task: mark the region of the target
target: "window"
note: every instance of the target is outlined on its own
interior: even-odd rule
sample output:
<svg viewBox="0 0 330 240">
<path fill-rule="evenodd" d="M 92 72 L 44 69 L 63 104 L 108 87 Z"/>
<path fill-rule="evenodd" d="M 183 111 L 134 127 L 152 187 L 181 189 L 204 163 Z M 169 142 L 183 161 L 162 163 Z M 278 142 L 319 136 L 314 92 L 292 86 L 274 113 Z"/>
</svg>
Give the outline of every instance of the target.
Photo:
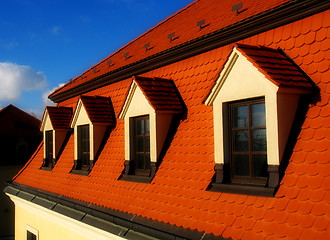
<svg viewBox="0 0 330 240">
<path fill-rule="evenodd" d="M 27 231 L 27 240 L 37 240 L 37 236 L 29 231 Z"/>
<path fill-rule="evenodd" d="M 229 108 L 230 134 L 229 132 L 230 140 L 230 153 L 231 175 L 232 177 L 231 182 L 247 183 L 260 183 L 265 184 L 267 175 L 267 150 L 265 105 L 264 100 L 250 100 L 252 101 L 237 102 L 229 104 Z"/>
<path fill-rule="evenodd" d="M 89 131 L 89 125 L 83 125 L 77 127 L 78 143 L 78 159 L 80 163 L 80 168 L 83 169 L 89 169 L 90 161 L 90 150 Z"/>
<path fill-rule="evenodd" d="M 148 174 L 150 170 L 150 131 L 149 116 L 142 116 L 144 117 L 139 117 L 133 118 L 134 130 L 133 136 L 134 148 L 133 153 L 134 157 L 135 169 L 135 173 L 146 174 Z"/>
<path fill-rule="evenodd" d="M 38 230 L 33 228 L 30 226 L 26 225 L 26 240 L 38 240 L 39 238 L 39 232 Z"/>
<path fill-rule="evenodd" d="M 45 132 L 45 145 L 46 151 L 45 162 L 45 166 L 50 166 L 53 160 L 53 131 L 51 130 Z"/>
</svg>

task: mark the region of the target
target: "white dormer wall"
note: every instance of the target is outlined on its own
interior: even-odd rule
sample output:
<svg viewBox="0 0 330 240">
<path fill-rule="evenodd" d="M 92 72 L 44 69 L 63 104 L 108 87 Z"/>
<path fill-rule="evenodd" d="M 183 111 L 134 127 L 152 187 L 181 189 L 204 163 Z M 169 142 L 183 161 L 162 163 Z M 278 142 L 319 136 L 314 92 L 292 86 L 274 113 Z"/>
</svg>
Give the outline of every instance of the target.
<svg viewBox="0 0 330 240">
<path fill-rule="evenodd" d="M 292 92 L 279 91 L 279 87 L 266 78 L 247 58 L 234 48 L 216 84 L 211 93 L 205 102 L 208 105 L 213 105 L 214 123 L 215 158 L 215 162 L 219 164 L 223 164 L 228 156 L 228 151 L 226 151 L 228 138 L 226 131 L 227 128 L 225 119 L 227 118 L 227 103 L 234 101 L 260 97 L 265 97 L 266 124 L 267 144 L 267 155 L 268 165 L 279 165 L 281 159 L 284 151 L 298 104 L 300 95 Z"/>
<path fill-rule="evenodd" d="M 122 112 L 119 117 L 125 120 L 125 160 L 132 160 L 130 151 L 131 149 L 130 135 L 133 127 L 130 127 L 130 118 L 132 118 L 145 115 L 149 115 L 150 131 L 150 162 L 156 162 L 162 148 L 170 126 L 174 114 L 168 113 L 157 113 L 151 106 L 141 90 L 134 81 Z"/>
<path fill-rule="evenodd" d="M 93 130 L 93 126 L 89 118 L 85 108 L 80 100 L 79 101 L 77 107 L 76 114 L 75 112 L 74 120 L 72 123 L 71 127 L 75 128 L 74 129 L 74 157 L 76 161 L 78 158 L 78 146 L 77 127 L 83 125 L 89 125 L 89 129 L 90 147 L 90 160 L 93 160 L 94 158 Z"/>
<path fill-rule="evenodd" d="M 90 160 L 94 160 L 96 152 L 98 149 L 103 139 L 103 137 L 107 127 L 107 125 L 97 125 L 92 123 L 89 118 L 86 110 L 81 100 L 79 100 L 72 123 L 71 124 L 71 128 L 74 128 L 74 156 L 75 160 L 78 160 L 78 148 L 77 127 L 83 125 L 89 125 L 90 150 Z"/>
<path fill-rule="evenodd" d="M 43 139 L 46 139 L 45 134 L 46 136 L 46 131 L 53 131 L 53 150 L 54 158 L 56 158 L 65 139 L 66 138 L 67 130 L 61 129 L 54 130 L 54 129 L 49 116 L 48 111 L 46 111 L 45 116 L 42 123 L 41 128 L 42 133 L 43 131 Z M 44 159 L 46 156 L 46 147 L 44 147 Z"/>
</svg>

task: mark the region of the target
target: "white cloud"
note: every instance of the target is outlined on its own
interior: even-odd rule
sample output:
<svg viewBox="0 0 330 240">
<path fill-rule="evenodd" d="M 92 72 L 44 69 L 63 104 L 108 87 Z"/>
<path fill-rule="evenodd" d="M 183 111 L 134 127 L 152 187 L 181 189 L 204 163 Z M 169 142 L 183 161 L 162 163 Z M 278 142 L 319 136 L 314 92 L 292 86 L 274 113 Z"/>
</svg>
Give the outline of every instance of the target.
<svg viewBox="0 0 330 240">
<path fill-rule="evenodd" d="M 0 62 L 0 101 L 13 101 L 18 100 L 20 96 L 23 91 L 28 91 L 39 90 L 45 87 L 47 83 L 46 77 L 42 72 L 38 72 L 32 69 L 31 67 L 22 65 L 18 65 L 14 63 L 4 62 Z"/>
<path fill-rule="evenodd" d="M 48 96 L 58 88 L 62 87 L 65 84 L 63 83 L 60 84 L 52 89 L 50 91 L 49 89 L 42 94 L 42 98 L 44 106 L 55 106 L 56 104 L 49 99 Z"/>
</svg>

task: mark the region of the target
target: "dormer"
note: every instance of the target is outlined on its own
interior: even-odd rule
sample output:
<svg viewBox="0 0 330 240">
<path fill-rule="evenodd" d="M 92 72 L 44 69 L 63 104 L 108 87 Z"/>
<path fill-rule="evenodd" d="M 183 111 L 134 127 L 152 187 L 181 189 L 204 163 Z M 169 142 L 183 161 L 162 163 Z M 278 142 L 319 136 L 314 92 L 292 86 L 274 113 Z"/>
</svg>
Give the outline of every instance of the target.
<svg viewBox="0 0 330 240">
<path fill-rule="evenodd" d="M 205 102 L 207 106 L 213 106 L 214 124 L 215 167 L 216 175 L 214 186 L 225 191 L 234 191 L 241 186 L 254 186 L 250 192 L 258 192 L 257 188 L 261 189 L 260 194 L 272 195 L 279 182 L 279 168 L 301 96 L 306 94 L 310 94 L 316 89 L 313 83 L 301 69 L 279 49 L 271 49 L 266 47 L 241 45 L 237 44 L 233 49 L 216 82 Z"/>
<path fill-rule="evenodd" d="M 47 106 L 43 115 L 40 130 L 43 134 L 44 144 L 44 159 L 42 167 L 44 169 L 52 169 L 55 165 L 67 136 L 71 129 L 70 127 L 70 123 L 72 115 L 72 108 L 64 107 L 55 107 Z"/>
<path fill-rule="evenodd" d="M 133 78 L 124 104 L 120 113 L 119 118 L 125 120 L 125 167 L 122 178 L 128 179 L 128 176 L 134 176 L 145 181 L 149 181 L 155 174 L 160 154 L 172 123 L 173 117 L 177 114 L 183 113 L 184 109 L 184 105 L 173 81 L 157 78 L 147 78 L 138 76 Z"/>
<path fill-rule="evenodd" d="M 115 124 L 115 119 L 112 105 L 109 98 L 98 96 L 80 96 L 72 119 L 71 126 L 74 130 L 74 166 L 72 172 L 82 174 L 88 174 L 95 162 L 99 148 L 105 136 L 107 129 L 111 129 Z"/>
</svg>

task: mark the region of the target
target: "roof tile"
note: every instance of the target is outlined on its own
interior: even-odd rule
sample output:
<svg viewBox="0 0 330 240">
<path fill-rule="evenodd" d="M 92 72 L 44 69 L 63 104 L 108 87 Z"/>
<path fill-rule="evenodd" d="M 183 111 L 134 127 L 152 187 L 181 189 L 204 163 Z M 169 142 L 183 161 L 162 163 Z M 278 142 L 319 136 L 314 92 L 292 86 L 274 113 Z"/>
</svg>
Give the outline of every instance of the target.
<svg viewBox="0 0 330 240">
<path fill-rule="evenodd" d="M 316 237 L 315 235 L 315 240 L 319 240 L 330 239 L 330 231 L 328 230 L 323 230 L 325 231 L 321 231 L 317 232 Z"/>
<path fill-rule="evenodd" d="M 305 239 L 307 240 L 314 239 L 317 233 L 315 230 L 316 229 L 310 228 L 306 228 L 308 229 L 304 229 L 300 238 L 301 239 Z"/>
</svg>

